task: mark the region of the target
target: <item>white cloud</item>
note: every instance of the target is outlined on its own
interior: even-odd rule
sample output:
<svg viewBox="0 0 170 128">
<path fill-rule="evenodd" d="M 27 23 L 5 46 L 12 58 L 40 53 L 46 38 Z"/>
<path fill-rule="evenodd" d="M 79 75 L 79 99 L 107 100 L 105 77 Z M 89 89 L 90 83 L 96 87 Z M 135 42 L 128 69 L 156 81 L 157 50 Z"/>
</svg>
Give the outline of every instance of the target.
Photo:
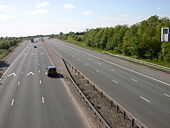
<svg viewBox="0 0 170 128">
<path fill-rule="evenodd" d="M 11 15 L 5 14 L 0 13 L 0 21 L 6 21 L 14 18 L 16 17 Z"/>
<path fill-rule="evenodd" d="M 76 7 L 72 4 L 71 4 L 68 3 L 64 5 L 64 8 L 74 8 Z"/>
<path fill-rule="evenodd" d="M 31 10 L 25 11 L 25 14 L 32 14 L 30 15 L 39 14 L 47 14 L 48 12 L 48 10 L 39 9 L 37 10 Z"/>
<path fill-rule="evenodd" d="M 158 7 L 157 6 L 156 10 L 160 10 L 162 8 Z"/>
<path fill-rule="evenodd" d="M 143 16 L 137 16 L 137 19 L 143 19 L 145 17 Z"/>
<path fill-rule="evenodd" d="M 122 14 L 121 17 L 128 17 L 128 15 L 126 14 Z"/>
<path fill-rule="evenodd" d="M 87 15 L 88 15 L 92 14 L 92 11 L 88 10 L 83 13 Z"/>
<path fill-rule="evenodd" d="M 46 7 L 51 3 L 47 2 L 43 2 L 37 5 L 38 8 L 45 8 Z"/>
<path fill-rule="evenodd" d="M 100 20 L 108 21 L 112 19 L 111 17 L 101 17 Z"/>
<path fill-rule="evenodd" d="M 0 11 L 8 11 L 13 9 L 13 7 L 8 5 L 0 5 Z"/>
<path fill-rule="evenodd" d="M 70 18 L 69 18 L 61 18 L 57 21 L 66 22 L 70 22 L 74 20 Z"/>
</svg>

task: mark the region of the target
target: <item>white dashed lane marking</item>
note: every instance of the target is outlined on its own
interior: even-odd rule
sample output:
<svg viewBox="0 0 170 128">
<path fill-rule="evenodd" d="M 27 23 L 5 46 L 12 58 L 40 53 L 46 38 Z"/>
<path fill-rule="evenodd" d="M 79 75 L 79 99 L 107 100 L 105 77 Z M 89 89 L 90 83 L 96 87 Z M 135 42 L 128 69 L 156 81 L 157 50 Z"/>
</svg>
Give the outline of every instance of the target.
<svg viewBox="0 0 170 128">
<path fill-rule="evenodd" d="M 118 82 L 114 80 L 111 80 L 115 83 L 118 84 Z"/>
<path fill-rule="evenodd" d="M 41 98 L 43 104 L 44 103 L 45 103 L 44 97 Z"/>
<path fill-rule="evenodd" d="M 72 47 L 62 44 L 60 44 L 68 48 L 71 48 L 72 49 L 80 52 L 90 56 L 99 60 L 101 60 L 108 63 L 116 66 L 131 72 L 135 73 L 144 77 L 146 77 L 155 81 L 159 82 L 168 86 L 170 86 L 170 84 L 163 81 L 157 79 L 149 76 L 135 71 L 120 65 L 116 64 L 112 62 L 99 57 L 93 55 L 82 51 L 78 49 Z"/>
<path fill-rule="evenodd" d="M 149 103 L 151 102 L 151 101 L 147 99 L 142 96 L 139 97 Z"/>
<path fill-rule="evenodd" d="M 131 78 L 132 81 L 139 82 L 135 79 Z"/>
<path fill-rule="evenodd" d="M 101 65 L 101 63 L 96 63 L 99 65 Z"/>
<path fill-rule="evenodd" d="M 18 87 L 20 85 L 20 81 L 18 81 Z"/>
<path fill-rule="evenodd" d="M 13 107 L 14 99 L 12 99 L 11 103 L 11 107 L 12 105 Z"/>
<path fill-rule="evenodd" d="M 98 72 L 100 71 L 96 69 L 96 72 Z"/>
<path fill-rule="evenodd" d="M 170 95 L 166 94 L 165 92 L 164 95 L 170 98 Z"/>
</svg>

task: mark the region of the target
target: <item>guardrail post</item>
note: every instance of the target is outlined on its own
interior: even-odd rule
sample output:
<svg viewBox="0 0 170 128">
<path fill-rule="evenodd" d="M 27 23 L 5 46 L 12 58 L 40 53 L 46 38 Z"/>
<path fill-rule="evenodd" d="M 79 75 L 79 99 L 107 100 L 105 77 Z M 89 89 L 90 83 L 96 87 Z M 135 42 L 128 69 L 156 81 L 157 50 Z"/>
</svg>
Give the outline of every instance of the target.
<svg viewBox="0 0 170 128">
<path fill-rule="evenodd" d="M 117 112 L 118 114 L 119 111 L 119 105 L 116 106 Z"/>
<path fill-rule="evenodd" d="M 111 99 L 111 107 L 113 107 L 113 101 Z"/>
<path fill-rule="evenodd" d="M 92 85 L 93 89 L 94 91 L 95 89 L 95 85 Z"/>
<path fill-rule="evenodd" d="M 132 122 L 132 127 L 134 127 L 134 119 L 132 119 L 131 124 Z"/>
<path fill-rule="evenodd" d="M 126 119 L 126 112 L 124 110 L 123 115 L 124 119 Z"/>
<path fill-rule="evenodd" d="M 101 92 L 101 97 L 103 97 L 103 92 Z"/>
</svg>

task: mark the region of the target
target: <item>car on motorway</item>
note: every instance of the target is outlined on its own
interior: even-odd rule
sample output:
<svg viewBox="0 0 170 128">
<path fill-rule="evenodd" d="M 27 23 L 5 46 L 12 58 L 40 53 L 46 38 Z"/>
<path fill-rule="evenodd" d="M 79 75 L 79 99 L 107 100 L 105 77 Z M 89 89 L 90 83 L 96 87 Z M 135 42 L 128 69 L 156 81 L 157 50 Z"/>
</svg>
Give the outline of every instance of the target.
<svg viewBox="0 0 170 128">
<path fill-rule="evenodd" d="M 55 66 L 48 66 L 47 69 L 47 75 L 48 77 L 52 76 L 56 76 L 57 74 L 57 70 Z"/>
</svg>

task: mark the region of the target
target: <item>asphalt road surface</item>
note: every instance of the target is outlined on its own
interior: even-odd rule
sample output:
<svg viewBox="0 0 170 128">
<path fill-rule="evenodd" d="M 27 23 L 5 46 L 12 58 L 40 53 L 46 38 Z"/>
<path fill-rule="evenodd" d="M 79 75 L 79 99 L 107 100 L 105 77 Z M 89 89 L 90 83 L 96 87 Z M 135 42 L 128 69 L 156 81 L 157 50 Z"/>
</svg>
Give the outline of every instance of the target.
<svg viewBox="0 0 170 128">
<path fill-rule="evenodd" d="M 0 128 L 81 128 L 85 127 L 84 123 L 79 113 L 68 94 L 67 91 L 59 78 L 53 78 L 47 77 L 46 72 L 46 66 L 53 65 L 50 60 L 48 55 L 47 55 L 42 42 L 31 44 L 30 42 L 20 53 L 0 80 L 1 85 L 0 86 Z M 34 45 L 37 45 L 37 48 L 34 48 Z"/>
<path fill-rule="evenodd" d="M 55 50 L 64 57 L 95 83 L 109 95 L 117 101 L 131 113 L 149 127 L 154 128 L 170 128 L 170 74 L 165 73 L 155 70 L 151 69 L 147 67 L 135 64 L 116 58 L 115 58 L 92 51 L 70 44 L 64 42 L 59 40 L 48 40 L 47 43 Z"/>
</svg>

